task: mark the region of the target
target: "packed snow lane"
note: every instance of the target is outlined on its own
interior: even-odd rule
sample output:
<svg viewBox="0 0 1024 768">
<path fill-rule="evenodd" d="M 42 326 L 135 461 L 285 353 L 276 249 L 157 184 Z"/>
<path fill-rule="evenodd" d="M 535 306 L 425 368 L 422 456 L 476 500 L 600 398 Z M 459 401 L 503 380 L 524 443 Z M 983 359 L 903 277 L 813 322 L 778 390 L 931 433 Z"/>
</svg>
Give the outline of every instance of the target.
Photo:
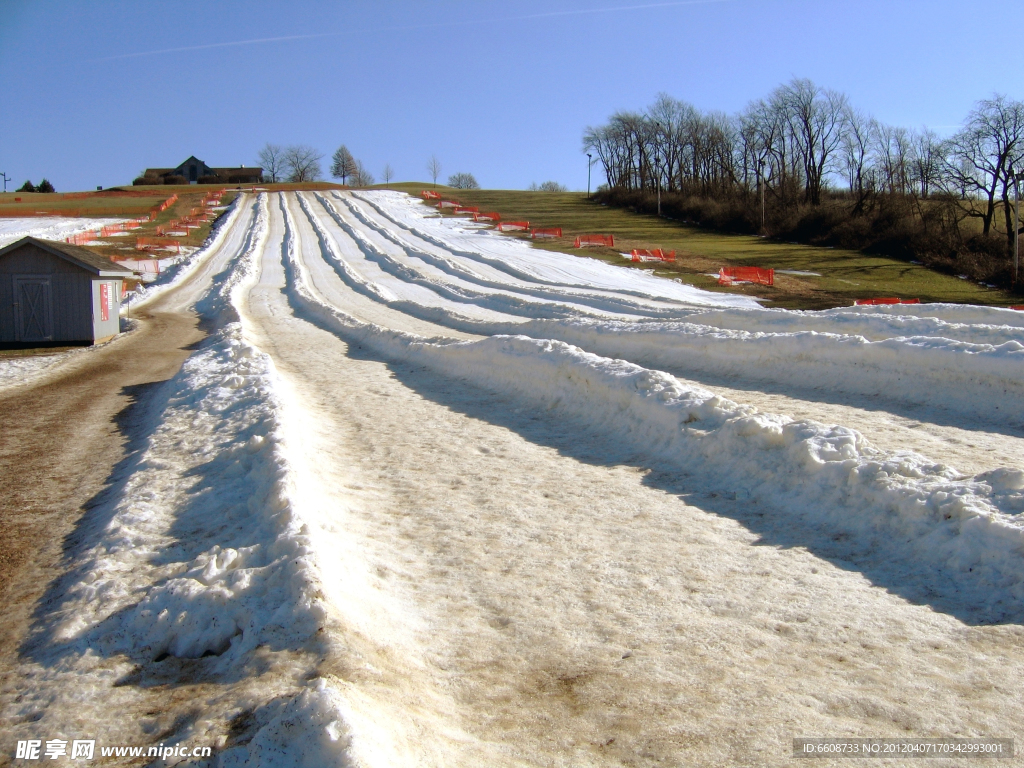
<svg viewBox="0 0 1024 768">
<path fill-rule="evenodd" d="M 947 590 L 917 555 L 889 561 L 893 551 L 865 552 L 863 535 L 830 535 L 835 520 L 818 519 L 818 528 L 789 509 L 718 491 L 708 461 L 692 460 L 688 474 L 657 448 L 659 439 L 626 428 L 610 414 L 597 372 L 604 363 L 549 342 L 548 353 L 530 340 L 430 341 L 359 320 L 357 294 L 339 279 L 331 298 L 309 281 L 324 257 L 318 239 L 290 240 L 296 206 L 272 202 L 261 276 L 240 313 L 249 339 L 268 354 L 284 380 L 283 420 L 302 436 L 289 453 L 309 505 L 319 508 L 330 543 L 322 588 L 339 621 L 333 651 L 318 670 L 347 716 L 348 757 L 366 764 L 481 765 L 789 765 L 792 737 L 805 734 L 1019 736 L 1024 662 L 1017 651 L 1024 635 L 1018 625 L 970 626 L 968 606 L 929 598 L 928 589 Z M 573 384 L 539 404 L 536 389 L 543 380 L 534 358 L 558 355 L 592 395 L 580 409 L 567 408 Z M 688 407 L 709 434 L 729 423 L 728 404 L 702 395 Z M 656 413 L 668 382 L 624 364 L 617 369 L 646 384 Z M 711 459 L 741 476 L 753 467 L 720 453 Z M 749 412 L 739 412 L 737 438 L 753 435 Z M 919 602 L 907 599 L 900 580 L 920 583 Z M 634 409 L 635 389 L 623 389 L 617 408 Z"/>
<path fill-rule="evenodd" d="M 282 243 L 294 247 L 310 277 L 311 286 L 328 305 L 338 307 L 363 321 L 385 327 L 429 337 L 444 336 L 467 338 L 466 334 L 427 322 L 389 307 L 388 302 L 395 298 L 387 289 L 367 280 L 351 269 L 349 262 L 359 250 L 351 240 L 343 239 L 340 244 L 328 235 L 317 218 L 308 211 L 303 202 L 296 195 L 279 195 L 273 204 L 284 213 L 284 231 Z"/>
</svg>

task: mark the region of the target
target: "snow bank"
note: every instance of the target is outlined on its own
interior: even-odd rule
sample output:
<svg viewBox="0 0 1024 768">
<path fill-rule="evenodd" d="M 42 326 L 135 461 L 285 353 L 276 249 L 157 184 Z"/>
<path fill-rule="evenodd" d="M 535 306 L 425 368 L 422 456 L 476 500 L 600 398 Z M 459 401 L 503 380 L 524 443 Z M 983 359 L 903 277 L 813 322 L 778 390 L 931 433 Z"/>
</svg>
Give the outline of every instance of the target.
<svg viewBox="0 0 1024 768">
<path fill-rule="evenodd" d="M 862 336 L 808 331 L 785 333 L 736 331 L 691 323 L 623 323 L 568 321 L 557 323 L 532 322 L 522 325 L 517 332 L 536 337 L 558 338 L 605 356 L 628 359 L 646 366 L 683 373 L 710 374 L 805 389 L 811 387 L 830 392 L 851 393 L 932 406 L 991 422 L 1024 421 L 1024 380 L 1020 375 L 1024 361 L 1024 342 L 1011 339 L 998 344 L 966 342 L 931 336 L 894 337 L 873 341 Z"/>
<path fill-rule="evenodd" d="M 1024 341 L 1024 314 L 1006 309 L 975 307 L 968 308 L 944 304 L 908 305 L 921 314 L 913 315 L 893 311 L 885 313 L 873 311 L 881 307 L 870 305 L 821 311 L 800 311 L 773 309 L 763 309 L 739 311 L 703 311 L 687 319 L 718 328 L 756 332 L 794 332 L 807 331 L 862 336 L 870 340 L 900 337 L 929 336 L 959 341 L 997 345 L 1009 341 Z"/>
<path fill-rule="evenodd" d="M 239 324 L 230 324 L 187 361 L 169 385 L 171 391 L 157 426 L 120 494 L 111 520 L 76 584 L 69 589 L 66 601 L 75 608 L 57 625 L 56 638 L 67 642 L 80 637 L 106 653 L 122 653 L 154 659 L 166 655 L 187 658 L 226 654 L 233 660 L 263 642 L 300 642 L 314 633 L 324 614 L 314 597 L 317 581 L 308 531 L 293 509 L 286 454 L 281 435 L 271 360 L 244 342 Z"/>
<path fill-rule="evenodd" d="M 1017 613 L 1024 594 L 1024 529 L 1017 515 L 1024 510 L 1024 471 L 1002 470 L 961 480 L 953 470 L 912 453 L 887 454 L 873 447 L 855 430 L 757 412 L 696 387 L 688 387 L 670 375 L 621 360 L 607 359 L 557 340 L 501 336 L 473 342 L 430 340 L 360 322 L 323 301 L 312 291 L 292 239 L 286 234 L 286 274 L 295 305 L 324 327 L 352 341 L 369 346 L 387 358 L 428 366 L 496 391 L 513 394 L 563 418 L 576 418 L 657 460 L 704 478 L 703 483 L 747 499 L 769 503 L 774 514 L 790 514 L 827 531 L 855 536 L 867 547 L 890 552 L 895 559 L 915 561 L 959 582 L 964 601 L 991 619 Z M 288 229 L 294 226 L 283 208 Z"/>
</svg>

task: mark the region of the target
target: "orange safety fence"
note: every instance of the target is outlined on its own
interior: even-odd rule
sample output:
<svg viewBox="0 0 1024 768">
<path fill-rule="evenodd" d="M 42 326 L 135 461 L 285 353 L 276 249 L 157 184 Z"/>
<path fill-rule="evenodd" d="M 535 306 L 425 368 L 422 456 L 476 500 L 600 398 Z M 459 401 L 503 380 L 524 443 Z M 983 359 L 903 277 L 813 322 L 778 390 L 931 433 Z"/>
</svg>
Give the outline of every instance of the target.
<svg viewBox="0 0 1024 768">
<path fill-rule="evenodd" d="M 536 228 L 531 230 L 531 238 L 547 238 L 562 237 L 562 230 L 559 226 L 554 228 Z"/>
<path fill-rule="evenodd" d="M 83 245 L 96 239 L 99 237 L 99 230 L 91 230 L 66 237 L 65 242 L 76 245 Z"/>
<path fill-rule="evenodd" d="M 423 190 L 421 193 L 424 199 L 441 199 L 441 195 L 435 191 L 427 190 Z"/>
<path fill-rule="evenodd" d="M 168 198 L 162 203 L 154 207 L 154 212 L 161 212 L 169 207 L 175 203 L 178 199 L 178 195 L 175 194 Z"/>
<path fill-rule="evenodd" d="M 509 222 L 502 222 L 498 224 L 497 229 L 500 231 L 523 231 L 529 229 L 529 221 L 511 221 Z"/>
<path fill-rule="evenodd" d="M 770 268 L 750 267 L 723 267 L 719 272 L 718 281 L 720 285 L 730 285 L 736 282 L 741 281 L 754 283 L 771 286 L 774 285 L 774 269 Z"/>
<path fill-rule="evenodd" d="M 486 212 L 484 213 L 474 213 L 473 217 L 475 221 L 488 221 L 497 222 L 501 220 L 500 214 L 495 212 Z"/>
<path fill-rule="evenodd" d="M 455 209 L 454 213 L 458 214 L 465 213 L 470 214 L 474 214 L 480 212 L 478 207 L 463 206 L 459 206 Z"/>
<path fill-rule="evenodd" d="M 861 299 L 855 299 L 854 306 L 863 305 L 884 305 L 907 304 L 921 304 L 920 299 L 903 299 L 896 297 L 885 297 L 881 298 Z"/>
<path fill-rule="evenodd" d="M 636 262 L 655 261 L 672 262 L 676 262 L 676 255 L 675 251 L 664 251 L 661 249 L 633 249 L 631 252 L 631 261 Z"/>
<path fill-rule="evenodd" d="M 580 235 L 575 238 L 574 247 L 578 248 L 594 246 L 601 246 L 614 247 L 614 235 L 603 235 L 591 234 L 589 235 Z"/>
<path fill-rule="evenodd" d="M 1013 305 L 1009 307 L 1011 310 L 1024 311 L 1024 305 Z"/>
<path fill-rule="evenodd" d="M 174 247 L 179 254 L 180 252 L 180 241 L 174 238 L 168 237 L 143 237 L 141 236 L 136 238 L 136 250 L 147 250 L 155 248 L 161 248 Z"/>
<path fill-rule="evenodd" d="M 133 219 L 127 221 L 105 226 L 101 228 L 100 233 L 101 237 L 108 237 L 113 234 L 120 232 L 124 232 L 141 227 L 144 222 L 148 222 L 148 219 Z"/>
</svg>

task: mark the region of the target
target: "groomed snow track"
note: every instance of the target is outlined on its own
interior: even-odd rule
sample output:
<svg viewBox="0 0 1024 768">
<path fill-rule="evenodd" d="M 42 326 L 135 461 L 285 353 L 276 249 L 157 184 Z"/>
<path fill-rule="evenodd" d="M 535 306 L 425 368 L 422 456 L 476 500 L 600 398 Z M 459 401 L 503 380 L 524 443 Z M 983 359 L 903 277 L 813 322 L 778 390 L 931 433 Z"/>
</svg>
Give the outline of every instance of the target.
<svg viewBox="0 0 1024 768">
<path fill-rule="evenodd" d="M 936 305 L 788 313 L 583 258 L 543 252 L 471 223 L 439 218 L 404 194 L 332 192 L 243 196 L 210 244 L 177 275 L 180 307 L 194 307 L 216 331 L 171 383 L 145 450 L 107 502 L 110 524 L 48 617 L 54 641 L 28 673 L 55 734 L 80 714 L 61 690 L 72 676 L 104 688 L 93 655 L 126 665 L 195 658 L 224 673 L 261 664 L 274 671 L 274 694 L 235 688 L 164 741 L 215 741 L 220 765 L 786 765 L 793 736 L 1014 736 L 1020 723 L 1024 605 L 1024 473 L 1014 461 L 1024 443 L 1024 315 L 1007 310 Z M 247 736 L 235 741 L 216 736 L 244 710 Z"/>
</svg>

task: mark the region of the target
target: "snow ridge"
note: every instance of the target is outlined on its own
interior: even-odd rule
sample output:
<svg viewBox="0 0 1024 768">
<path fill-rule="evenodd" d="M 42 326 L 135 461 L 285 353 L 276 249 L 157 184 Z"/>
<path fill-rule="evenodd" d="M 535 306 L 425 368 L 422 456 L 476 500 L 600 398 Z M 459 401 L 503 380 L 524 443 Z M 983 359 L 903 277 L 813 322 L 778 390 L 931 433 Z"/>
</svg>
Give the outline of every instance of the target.
<svg viewBox="0 0 1024 768">
<path fill-rule="evenodd" d="M 953 470 L 912 453 L 885 453 L 873 447 L 855 430 L 755 411 L 696 387 L 688 387 L 669 374 L 586 352 L 562 341 L 503 335 L 473 342 L 430 340 L 359 321 L 318 298 L 291 243 L 286 250 L 288 286 L 296 305 L 330 331 L 371 348 L 390 359 L 425 365 L 496 391 L 507 392 L 616 436 L 652 458 L 704 476 L 712 486 L 784 509 L 818 527 L 859 537 L 865 546 L 893 550 L 894 556 L 926 564 L 941 578 L 954 578 L 988 620 L 1017 614 L 1024 589 L 1024 529 L 1017 515 L 1024 510 L 1024 471 L 1000 470 L 961 480 Z"/>
<path fill-rule="evenodd" d="M 750 380 L 765 380 L 797 387 L 815 386 L 829 391 L 868 396 L 881 395 L 906 402 L 933 405 L 984 420 L 1024 420 L 1024 381 L 1018 376 L 1024 356 L 1024 331 L 1013 326 L 969 325 L 927 317 L 908 317 L 834 310 L 826 313 L 797 313 L 763 309 L 737 309 L 690 312 L 688 322 L 659 322 L 652 311 L 647 322 L 628 322 L 580 317 L 552 317 L 543 309 L 524 322 L 498 322 L 468 318 L 443 307 L 432 307 L 360 287 L 361 292 L 412 316 L 478 335 L 520 334 L 543 339 L 558 339 L 603 356 L 628 359 L 642 365 L 682 373 L 693 371 Z M 325 209 L 358 244 L 365 256 L 393 274 L 444 294 L 431 280 L 407 275 L 411 270 L 388 257 L 342 219 L 330 203 L 317 196 Z M 305 202 L 303 206 L 334 266 L 353 274 L 328 244 L 330 240 Z M 988 319 L 1018 320 L 1010 309 L 980 313 Z M 421 256 L 399 242 L 410 256 Z M 360 219 L 373 226 L 350 205 Z M 497 311 L 516 311 L 492 306 Z"/>
<path fill-rule="evenodd" d="M 471 271 L 458 262 L 443 256 L 434 255 L 381 226 L 365 215 L 357 205 L 344 198 L 339 198 L 360 221 L 403 249 L 410 258 L 420 259 L 453 275 L 476 283 L 486 288 L 505 291 L 514 290 L 519 293 L 551 301 L 569 301 L 600 311 L 654 317 L 677 318 L 689 316 L 708 303 L 707 297 L 718 296 L 705 292 L 691 300 L 689 296 L 683 300 L 654 293 L 645 293 L 625 286 L 617 288 L 611 293 L 593 285 L 568 282 L 554 282 L 522 269 L 516 269 L 506 260 L 487 256 L 483 253 L 467 250 L 415 227 L 409 227 L 399 222 L 368 198 L 361 195 L 356 198 L 368 204 L 397 229 L 403 230 L 442 251 L 492 268 L 513 278 L 513 282 L 490 280 Z M 678 306 L 670 308 L 658 308 L 649 303 L 652 298 Z M 530 247 L 518 241 L 505 241 L 508 246 Z M 630 301 L 623 296 L 634 296 L 648 301 Z M 595 265 L 606 266 L 597 261 Z M 744 298 L 747 304 L 754 304 Z"/>
</svg>

